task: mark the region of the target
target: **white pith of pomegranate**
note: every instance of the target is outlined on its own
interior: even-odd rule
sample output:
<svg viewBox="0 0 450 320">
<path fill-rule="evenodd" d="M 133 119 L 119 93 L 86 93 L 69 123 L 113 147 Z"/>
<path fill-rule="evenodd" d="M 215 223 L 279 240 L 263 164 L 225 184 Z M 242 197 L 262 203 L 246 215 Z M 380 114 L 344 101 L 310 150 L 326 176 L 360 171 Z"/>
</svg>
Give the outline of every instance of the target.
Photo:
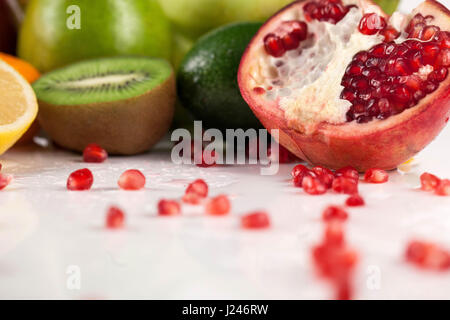
<svg viewBox="0 0 450 320">
<path fill-rule="evenodd" d="M 242 59 L 238 79 L 242 94 L 256 115 L 268 129 L 280 129 L 280 143 L 301 158 L 313 164 L 335 169 L 350 165 L 363 172 L 370 168 L 392 169 L 407 160 L 431 142 L 443 128 L 450 113 L 450 79 L 448 75 L 450 64 L 450 12 L 444 6 L 433 0 L 424 1 L 409 17 L 396 13 L 391 18 L 384 14 L 379 7 L 367 0 L 309 0 L 294 2 L 269 20 L 253 39 Z"/>
</svg>

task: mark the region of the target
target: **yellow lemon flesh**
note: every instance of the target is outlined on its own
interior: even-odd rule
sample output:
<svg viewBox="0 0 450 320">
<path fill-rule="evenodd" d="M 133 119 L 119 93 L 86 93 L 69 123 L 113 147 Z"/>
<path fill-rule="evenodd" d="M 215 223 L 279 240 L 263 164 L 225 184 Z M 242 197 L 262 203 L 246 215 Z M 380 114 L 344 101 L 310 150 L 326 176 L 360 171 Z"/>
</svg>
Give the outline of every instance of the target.
<svg viewBox="0 0 450 320">
<path fill-rule="evenodd" d="M 0 154 L 2 154 L 10 148 L 27 130 L 37 116 L 38 108 L 37 100 L 33 90 L 29 83 L 17 72 L 5 62 L 0 61 Z"/>
</svg>

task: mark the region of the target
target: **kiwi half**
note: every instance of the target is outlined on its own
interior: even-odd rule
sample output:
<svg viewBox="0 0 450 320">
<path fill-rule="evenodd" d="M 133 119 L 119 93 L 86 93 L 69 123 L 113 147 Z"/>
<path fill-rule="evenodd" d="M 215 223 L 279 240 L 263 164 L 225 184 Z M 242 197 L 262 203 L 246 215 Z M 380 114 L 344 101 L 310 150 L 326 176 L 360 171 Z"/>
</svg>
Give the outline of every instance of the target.
<svg viewBox="0 0 450 320">
<path fill-rule="evenodd" d="M 175 80 L 172 68 L 165 60 L 148 58 L 130 57 L 115 57 L 80 62 L 46 74 L 33 84 L 39 103 L 38 120 L 42 127 L 58 145 L 72 150 L 81 151 L 90 143 L 97 143 L 112 154 L 130 155 L 145 152 L 158 142 L 168 130 L 173 119 L 176 96 Z"/>
</svg>

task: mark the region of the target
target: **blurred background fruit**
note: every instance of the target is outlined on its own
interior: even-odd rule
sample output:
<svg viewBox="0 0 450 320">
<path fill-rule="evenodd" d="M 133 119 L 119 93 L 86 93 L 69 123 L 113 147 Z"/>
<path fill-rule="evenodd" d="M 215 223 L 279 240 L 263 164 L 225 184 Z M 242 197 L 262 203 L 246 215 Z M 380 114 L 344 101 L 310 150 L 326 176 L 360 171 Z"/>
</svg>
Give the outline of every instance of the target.
<svg viewBox="0 0 450 320">
<path fill-rule="evenodd" d="M 1 0 L 0 3 L 0 52 L 13 53 L 16 51 L 16 45 L 17 31 L 22 18 L 23 18 L 23 13 L 21 8 L 17 0 Z"/>
<path fill-rule="evenodd" d="M 264 21 L 284 6 L 293 0 L 159 0 L 164 11 L 171 21 L 188 35 L 197 37 L 217 27 L 231 22 L 242 21 Z"/>
<path fill-rule="evenodd" d="M 157 0 L 114 0 L 31 0 L 28 4 L 25 17 L 19 37 L 18 52 L 20 57 L 36 66 L 40 71 L 45 72 L 73 62 L 95 57 L 122 55 L 135 55 L 165 58 L 169 60 L 171 56 L 172 37 L 170 24 L 160 7 Z M 79 16 L 75 6 L 73 11 L 68 10 L 74 5 L 79 6 Z M 78 30 L 76 22 L 80 22 Z"/>
<path fill-rule="evenodd" d="M 237 73 L 241 58 L 248 44 L 261 26 L 261 23 L 249 22 L 242 22 L 224 26 L 209 33 L 202 37 L 184 59 L 179 69 L 178 76 L 178 92 L 182 105 L 192 112 L 196 119 L 202 120 L 205 127 L 222 129 L 253 128 L 258 128 L 262 126 L 241 96 L 237 81 Z"/>
<path fill-rule="evenodd" d="M 0 51 L 0 60 L 5 62 L 11 66 L 18 72 L 30 83 L 32 83 L 38 79 L 40 75 L 39 71 L 30 64 L 26 62 L 8 54 L 2 53 Z M 23 145 L 30 144 L 33 140 L 34 136 L 36 136 L 40 130 L 40 127 L 36 119 L 30 127 L 22 137 L 17 141 L 16 145 Z"/>
</svg>

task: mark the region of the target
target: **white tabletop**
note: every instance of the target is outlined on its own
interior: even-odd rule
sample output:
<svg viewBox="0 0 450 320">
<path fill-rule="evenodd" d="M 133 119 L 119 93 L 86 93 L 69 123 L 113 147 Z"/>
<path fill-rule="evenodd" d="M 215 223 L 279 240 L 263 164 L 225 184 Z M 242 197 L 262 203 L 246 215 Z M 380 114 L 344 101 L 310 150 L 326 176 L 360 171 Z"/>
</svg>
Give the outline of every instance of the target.
<svg viewBox="0 0 450 320">
<path fill-rule="evenodd" d="M 312 197 L 293 187 L 289 179 L 293 165 L 283 165 L 277 176 L 260 176 L 258 166 L 215 167 L 204 169 L 193 166 L 175 166 L 170 160 L 169 151 L 160 148 L 144 155 L 132 157 L 112 157 L 103 164 L 83 164 L 79 155 L 59 150 L 35 146 L 11 150 L 1 157 L 3 172 L 15 175 L 15 181 L 0 194 L 0 298 L 105 299 L 322 299 L 331 297 L 330 287 L 316 277 L 310 259 L 310 248 L 320 240 L 322 229 L 320 213 L 329 204 L 342 204 L 347 197 L 330 193 L 319 197 Z M 349 242 L 359 251 L 360 259 L 355 278 L 357 299 L 429 298 L 450 298 L 450 273 L 425 272 L 405 263 L 402 256 L 408 240 L 418 238 L 437 242 L 450 249 L 450 197 L 444 198 L 416 190 L 421 172 L 428 171 L 450 179 L 450 127 L 446 129 L 440 136 L 416 158 L 415 165 L 410 173 L 392 172 L 389 183 L 382 185 L 361 184 L 360 189 L 367 203 L 365 208 L 351 210 L 347 231 Z M 203 177 L 210 185 L 212 194 L 230 194 L 233 206 L 232 214 L 224 218 L 205 217 L 201 207 L 186 208 L 183 217 L 164 219 L 156 217 L 155 207 L 158 199 L 180 197 L 189 181 Z M 254 209 L 265 209 L 271 214 L 272 226 L 268 231 L 250 232 L 239 229 L 239 216 Z M 65 185 L 69 173 L 84 166 L 90 168 L 96 177 L 93 189 L 87 192 L 67 192 Z M 146 191 L 128 192 L 117 189 L 117 180 L 122 171 L 131 168 L 142 169 L 148 180 Z M 127 214 L 127 227 L 122 231 L 108 231 L 103 227 L 106 208 L 112 204 L 120 205 Z M 403 2 L 403 8 L 414 6 L 417 1 L 408 0 Z"/>
</svg>

